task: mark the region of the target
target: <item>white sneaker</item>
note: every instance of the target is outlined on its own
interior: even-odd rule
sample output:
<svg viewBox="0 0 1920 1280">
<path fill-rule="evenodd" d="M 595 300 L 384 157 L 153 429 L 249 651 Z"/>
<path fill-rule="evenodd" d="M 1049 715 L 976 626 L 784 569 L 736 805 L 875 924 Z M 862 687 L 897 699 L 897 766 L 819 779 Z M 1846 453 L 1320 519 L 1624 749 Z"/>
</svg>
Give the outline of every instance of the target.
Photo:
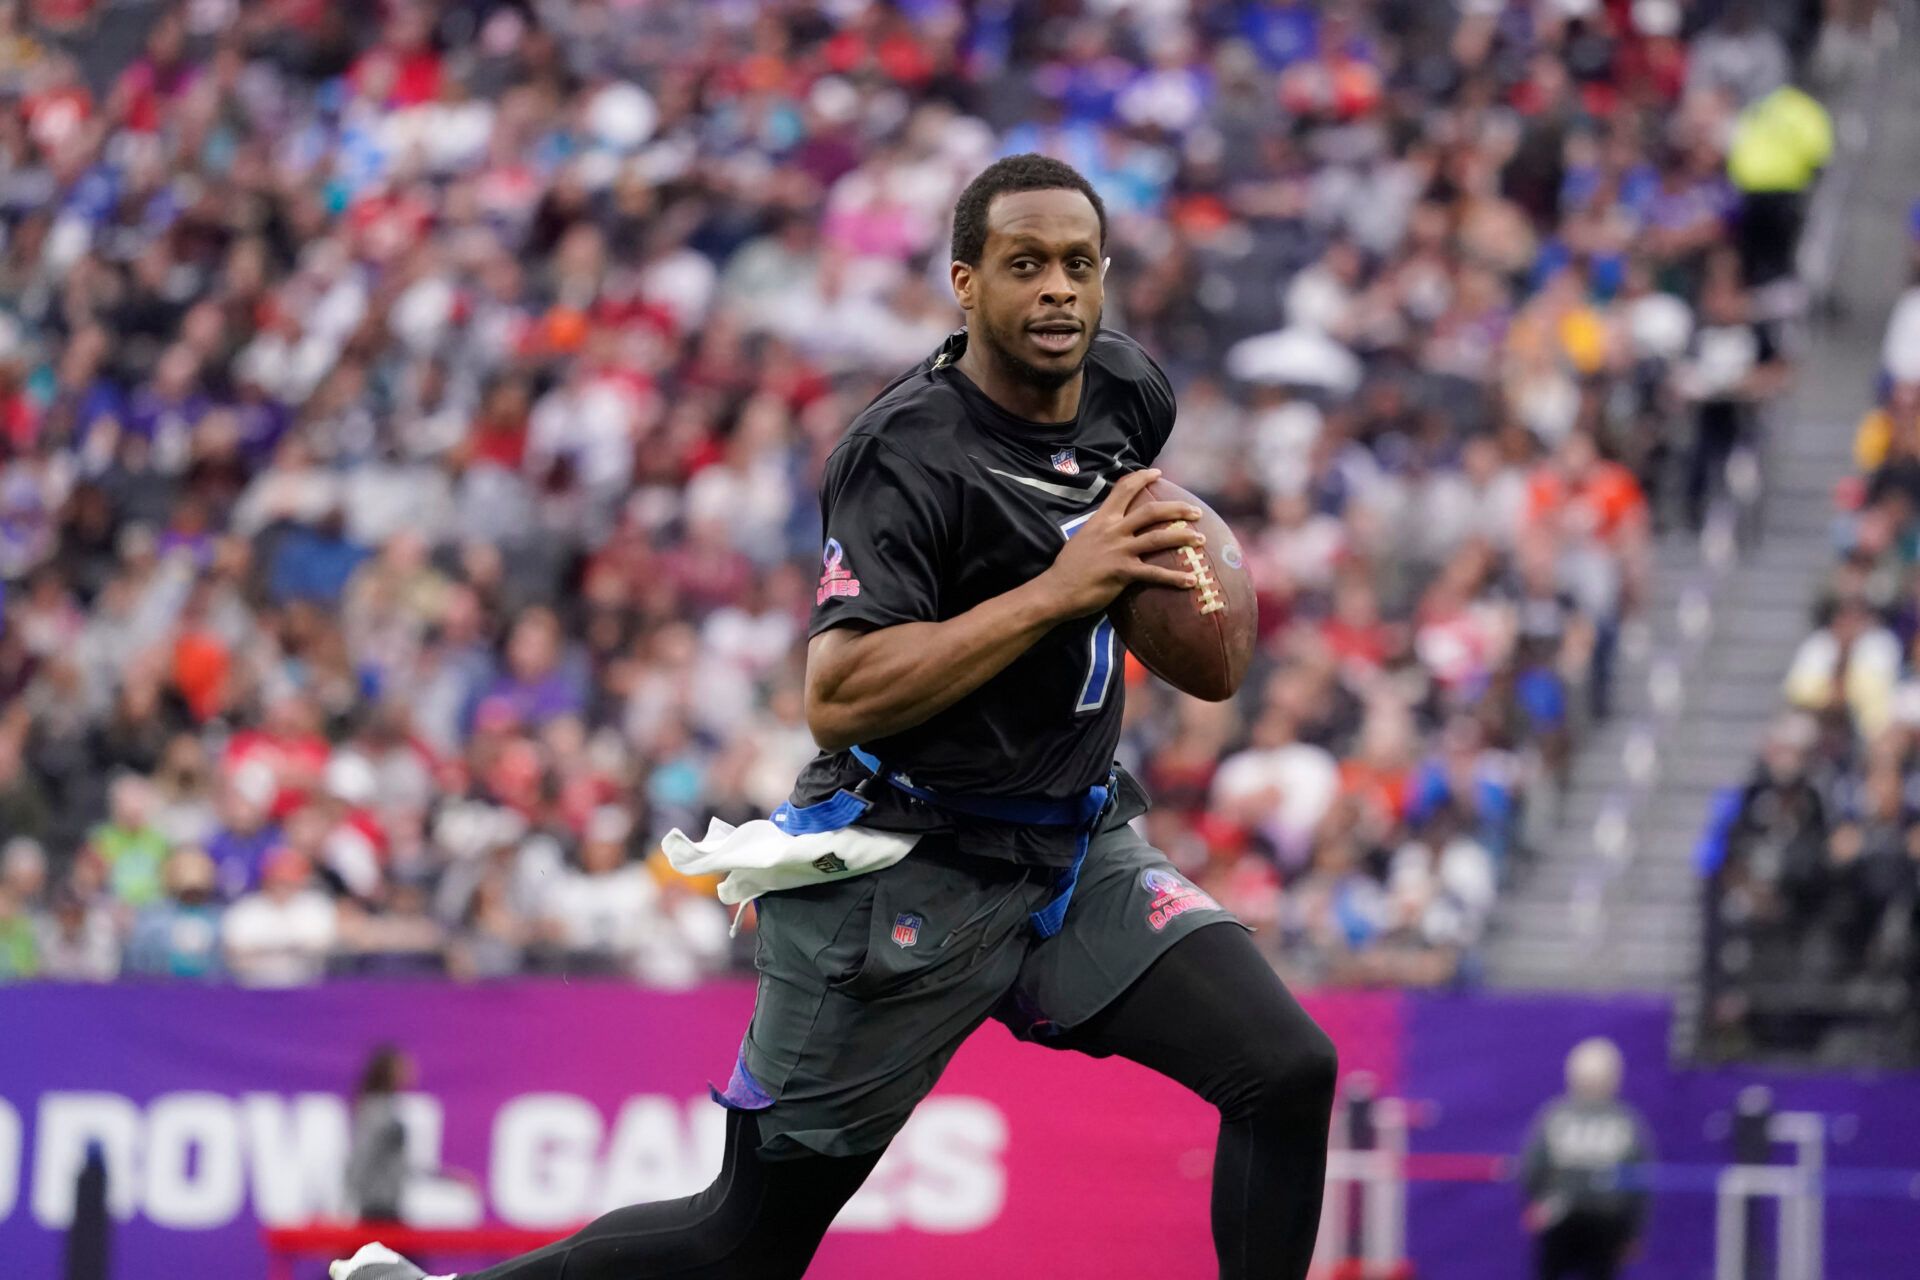
<svg viewBox="0 0 1920 1280">
<path fill-rule="evenodd" d="M 417 1267 L 381 1244 L 371 1243 L 364 1246 L 348 1259 L 331 1262 L 329 1269 L 330 1280 L 456 1280 L 451 1276 L 428 1277 Z"/>
</svg>

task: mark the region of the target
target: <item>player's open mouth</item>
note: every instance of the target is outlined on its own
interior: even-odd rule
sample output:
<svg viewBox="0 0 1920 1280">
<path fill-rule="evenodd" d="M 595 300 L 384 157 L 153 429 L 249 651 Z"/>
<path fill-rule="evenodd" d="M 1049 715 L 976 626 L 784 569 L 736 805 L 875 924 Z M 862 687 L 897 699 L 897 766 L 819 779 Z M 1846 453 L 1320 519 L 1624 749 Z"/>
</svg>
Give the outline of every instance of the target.
<svg viewBox="0 0 1920 1280">
<path fill-rule="evenodd" d="M 1063 354 L 1069 351 L 1077 344 L 1082 331 L 1080 325 L 1063 323 L 1049 323 L 1029 327 L 1029 333 L 1035 343 L 1043 349 L 1056 354 Z"/>
</svg>

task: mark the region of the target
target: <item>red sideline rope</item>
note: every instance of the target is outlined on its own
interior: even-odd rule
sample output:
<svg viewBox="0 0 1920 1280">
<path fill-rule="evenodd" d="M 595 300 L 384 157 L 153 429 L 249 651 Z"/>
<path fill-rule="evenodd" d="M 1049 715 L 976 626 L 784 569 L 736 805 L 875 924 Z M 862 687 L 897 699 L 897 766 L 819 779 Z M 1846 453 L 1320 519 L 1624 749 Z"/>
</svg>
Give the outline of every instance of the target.
<svg viewBox="0 0 1920 1280">
<path fill-rule="evenodd" d="M 318 1222 L 302 1226 L 263 1229 L 269 1265 L 269 1280 L 290 1280 L 292 1259 L 313 1256 L 343 1257 L 375 1238 L 404 1254 L 511 1256 L 540 1248 L 572 1230 L 536 1231 L 500 1226 L 454 1229 L 415 1228 L 394 1224 Z M 1399 1174 L 1405 1181 L 1490 1184 L 1513 1181 L 1518 1161 L 1503 1153 L 1423 1152 L 1403 1154 L 1397 1162 Z M 1809 1180 L 1809 1188 L 1827 1195 L 1885 1197 L 1920 1200 L 1920 1169 L 1827 1169 L 1822 1177 Z M 1639 1170 L 1631 1182 L 1649 1190 L 1712 1192 L 1727 1165 L 1650 1165 Z M 1350 1280 L 1338 1273 L 1330 1280 Z"/>
<path fill-rule="evenodd" d="M 1400 1158 L 1400 1170 L 1408 1181 L 1463 1182 L 1499 1182 L 1512 1180 L 1514 1159 L 1506 1155 L 1474 1153 L 1410 1153 Z"/>
<path fill-rule="evenodd" d="M 508 1257 L 540 1248 L 570 1233 L 571 1227 L 542 1232 L 497 1225 L 468 1228 L 418 1228 L 397 1224 L 375 1224 L 338 1221 L 319 1221 L 299 1226 L 263 1229 L 262 1236 L 268 1257 L 268 1280 L 290 1280 L 293 1260 L 309 1257 L 347 1257 L 362 1245 L 376 1239 L 404 1255 L 483 1256 Z M 1400 1174 L 1409 1181 L 1491 1183 L 1511 1180 L 1513 1160 L 1506 1155 L 1474 1153 L 1409 1153 L 1399 1160 Z"/>
</svg>

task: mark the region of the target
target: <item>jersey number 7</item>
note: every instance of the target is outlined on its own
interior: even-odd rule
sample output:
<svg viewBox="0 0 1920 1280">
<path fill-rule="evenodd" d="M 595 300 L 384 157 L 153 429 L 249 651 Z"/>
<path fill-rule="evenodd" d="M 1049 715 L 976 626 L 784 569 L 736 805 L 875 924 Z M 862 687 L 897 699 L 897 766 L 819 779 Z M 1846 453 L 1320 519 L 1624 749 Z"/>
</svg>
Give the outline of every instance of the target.
<svg viewBox="0 0 1920 1280">
<path fill-rule="evenodd" d="M 1076 695 L 1074 714 L 1081 715 L 1099 711 L 1105 705 L 1116 666 L 1116 632 L 1110 620 L 1103 612 L 1091 625 L 1088 644 L 1088 671 Z M 1088 513 L 1063 523 L 1061 527 L 1064 537 L 1071 538 L 1094 514 Z"/>
</svg>

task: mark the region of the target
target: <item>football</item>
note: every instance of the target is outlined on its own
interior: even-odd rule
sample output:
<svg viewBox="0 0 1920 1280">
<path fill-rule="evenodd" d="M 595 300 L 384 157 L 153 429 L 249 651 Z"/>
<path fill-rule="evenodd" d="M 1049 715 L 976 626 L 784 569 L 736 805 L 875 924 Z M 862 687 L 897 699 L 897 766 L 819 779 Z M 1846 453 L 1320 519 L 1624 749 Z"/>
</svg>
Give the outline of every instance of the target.
<svg viewBox="0 0 1920 1280">
<path fill-rule="evenodd" d="M 1223 701 L 1235 693 L 1249 665 L 1256 637 L 1257 607 L 1254 586 L 1237 538 L 1221 518 L 1199 498 L 1163 478 L 1141 491 L 1135 502 L 1172 501 L 1189 503 L 1204 512 L 1197 525 L 1207 540 L 1203 546 L 1165 550 L 1148 557 L 1149 562 L 1196 574 L 1199 582 L 1191 589 L 1142 584 L 1127 589 L 1110 607 L 1109 614 L 1123 643 L 1149 670 L 1181 691 L 1209 701 Z"/>
</svg>

